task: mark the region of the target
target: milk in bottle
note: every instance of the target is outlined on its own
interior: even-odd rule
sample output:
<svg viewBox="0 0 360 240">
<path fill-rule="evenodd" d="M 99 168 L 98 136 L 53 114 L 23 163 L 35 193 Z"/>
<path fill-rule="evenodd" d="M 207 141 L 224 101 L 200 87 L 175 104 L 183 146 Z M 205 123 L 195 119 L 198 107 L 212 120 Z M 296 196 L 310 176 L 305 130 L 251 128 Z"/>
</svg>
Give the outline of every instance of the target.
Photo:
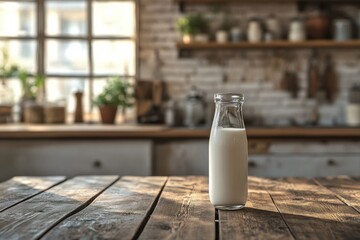
<svg viewBox="0 0 360 240">
<path fill-rule="evenodd" d="M 244 99 L 243 95 L 239 94 L 215 94 L 216 109 L 210 136 L 209 147 L 209 189 L 210 201 L 216 208 L 224 210 L 236 210 L 244 207 L 247 199 L 247 194 L 248 190 L 247 186 L 248 164 L 248 151 L 247 138 L 242 113 L 242 106 Z"/>
</svg>

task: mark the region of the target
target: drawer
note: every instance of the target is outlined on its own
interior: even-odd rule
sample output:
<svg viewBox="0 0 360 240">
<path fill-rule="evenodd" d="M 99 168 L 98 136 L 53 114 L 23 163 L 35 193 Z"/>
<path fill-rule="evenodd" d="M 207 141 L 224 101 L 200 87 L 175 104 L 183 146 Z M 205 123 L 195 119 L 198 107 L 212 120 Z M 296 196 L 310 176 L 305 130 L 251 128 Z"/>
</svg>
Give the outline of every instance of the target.
<svg viewBox="0 0 360 240">
<path fill-rule="evenodd" d="M 4 179 L 14 175 L 63 175 L 67 176 L 82 175 L 100 175 L 104 174 L 127 175 L 151 175 L 152 164 L 152 142 L 144 140 L 123 141 L 117 140 L 87 141 L 5 141 L 0 142 L 0 178 Z"/>
<path fill-rule="evenodd" d="M 297 156 L 295 157 L 290 155 L 282 156 L 254 156 L 249 158 L 249 174 L 252 175 L 266 177 L 309 177 L 332 176 L 339 175 L 360 176 L 360 159 L 357 154 L 351 155 L 338 155 L 334 154 L 325 156 L 319 155 L 309 155 Z"/>
</svg>

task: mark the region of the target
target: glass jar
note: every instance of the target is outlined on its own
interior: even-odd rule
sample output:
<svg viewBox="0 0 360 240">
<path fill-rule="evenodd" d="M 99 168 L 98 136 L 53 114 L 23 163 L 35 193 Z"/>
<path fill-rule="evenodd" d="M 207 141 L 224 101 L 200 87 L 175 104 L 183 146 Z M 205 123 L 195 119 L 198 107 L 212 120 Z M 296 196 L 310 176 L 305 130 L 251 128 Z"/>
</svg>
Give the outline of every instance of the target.
<svg viewBox="0 0 360 240">
<path fill-rule="evenodd" d="M 226 94 L 219 93 L 214 95 L 214 99 L 216 106 L 209 142 L 209 194 L 211 203 L 218 209 L 225 210 L 236 210 L 244 207 L 247 199 L 248 189 L 248 185 L 247 181 L 248 175 L 248 149 L 247 138 L 243 119 L 242 106 L 244 102 L 244 96 L 241 94 L 225 93 Z"/>
</svg>

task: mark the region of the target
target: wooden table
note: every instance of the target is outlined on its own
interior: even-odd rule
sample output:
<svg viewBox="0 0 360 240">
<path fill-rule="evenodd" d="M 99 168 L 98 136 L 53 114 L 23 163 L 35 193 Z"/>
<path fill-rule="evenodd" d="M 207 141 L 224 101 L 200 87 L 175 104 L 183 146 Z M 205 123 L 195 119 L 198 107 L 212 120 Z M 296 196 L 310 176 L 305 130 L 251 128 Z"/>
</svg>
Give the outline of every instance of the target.
<svg viewBox="0 0 360 240">
<path fill-rule="evenodd" d="M 81 176 L 69 179 L 62 177 L 16 177 L 0 184 L 0 239 L 147 239 L 360 239 L 360 179 L 346 177 L 314 179 L 268 179 L 249 177 L 249 198 L 245 209 L 238 211 L 216 211 L 210 203 L 208 196 L 208 181 L 206 177 L 131 177 L 105 176 Z"/>
</svg>

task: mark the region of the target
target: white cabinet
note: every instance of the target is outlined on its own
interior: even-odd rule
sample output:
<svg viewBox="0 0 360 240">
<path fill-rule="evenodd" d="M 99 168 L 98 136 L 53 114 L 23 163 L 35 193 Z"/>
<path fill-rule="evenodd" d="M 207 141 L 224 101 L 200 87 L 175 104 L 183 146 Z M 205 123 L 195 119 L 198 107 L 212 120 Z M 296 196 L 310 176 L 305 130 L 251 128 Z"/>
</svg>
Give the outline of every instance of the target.
<svg viewBox="0 0 360 240">
<path fill-rule="evenodd" d="M 208 175 L 208 140 L 172 140 L 174 141 L 160 142 L 155 143 L 155 175 Z"/>
<path fill-rule="evenodd" d="M 249 159 L 249 175 L 265 177 L 306 177 L 329 176 L 339 175 L 360 176 L 360 142 L 349 141 L 339 142 L 296 142 L 267 142 L 264 144 L 260 142 L 264 146 L 268 144 L 269 148 L 265 150 L 261 147 L 251 146 L 252 149 L 261 149 L 262 154 L 250 154 Z M 174 141 L 161 142 L 155 143 L 155 175 L 208 175 L 208 140 L 190 140 L 186 141 L 172 140 Z"/>
<path fill-rule="evenodd" d="M 67 176 L 96 174 L 137 175 L 208 175 L 208 139 L 179 140 L 175 139 L 159 140 L 64 140 L 0 140 L 0 181 L 15 175 L 63 175 Z M 341 175 L 360 176 L 360 141 L 336 142 L 281 142 L 260 142 L 260 148 L 251 145 L 250 148 L 260 150 L 249 156 L 249 175 L 268 177 L 308 177 Z"/>
<path fill-rule="evenodd" d="M 249 156 L 249 175 L 252 175 L 264 177 L 310 177 L 333 176 L 339 175 L 360 176 L 360 157 L 356 154 L 323 154 L 317 155 L 313 154 L 295 155 L 284 155 L 256 156 Z"/>
<path fill-rule="evenodd" d="M 100 175 L 104 174 L 127 175 L 151 175 L 152 171 L 152 141 L 148 140 L 45 140 L 18 140 L 14 141 L 0 141 L 0 181 L 15 175 L 63 175 L 67 176 L 84 175 Z"/>
</svg>

